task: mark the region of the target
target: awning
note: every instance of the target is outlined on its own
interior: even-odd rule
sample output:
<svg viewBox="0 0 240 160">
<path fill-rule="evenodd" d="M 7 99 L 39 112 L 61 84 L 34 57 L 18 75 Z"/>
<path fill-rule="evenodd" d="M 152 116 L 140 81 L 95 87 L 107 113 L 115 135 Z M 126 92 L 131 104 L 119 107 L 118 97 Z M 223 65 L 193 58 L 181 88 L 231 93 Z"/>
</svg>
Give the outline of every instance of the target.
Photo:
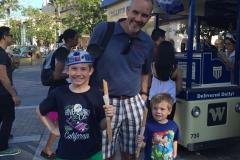
<svg viewBox="0 0 240 160">
<path fill-rule="evenodd" d="M 232 25 L 232 29 L 236 30 L 237 20 L 238 0 L 210 0 L 205 2 L 205 15 L 203 18 L 209 26 L 227 30 L 229 29 L 230 25 Z"/>
</svg>

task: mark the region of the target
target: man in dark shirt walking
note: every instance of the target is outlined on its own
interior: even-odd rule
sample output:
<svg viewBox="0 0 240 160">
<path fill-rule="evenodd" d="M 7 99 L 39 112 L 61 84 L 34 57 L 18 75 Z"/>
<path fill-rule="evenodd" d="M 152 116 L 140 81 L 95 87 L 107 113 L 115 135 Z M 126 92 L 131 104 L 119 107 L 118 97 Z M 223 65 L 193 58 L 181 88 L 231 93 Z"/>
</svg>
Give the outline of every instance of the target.
<svg viewBox="0 0 240 160">
<path fill-rule="evenodd" d="M 157 56 L 157 52 L 159 44 L 163 41 L 165 41 L 165 34 L 167 32 L 159 28 L 158 29 L 154 29 L 152 32 L 151 37 L 154 42 L 154 51 L 153 62 L 155 62 Z"/>
<path fill-rule="evenodd" d="M 1 27 L 0 28 L 0 123 L 2 123 L 0 130 L 0 156 L 6 156 L 19 154 L 21 151 L 17 149 L 11 148 L 8 147 L 8 141 L 13 121 L 14 121 L 15 117 L 15 112 L 14 107 L 19 105 L 21 104 L 21 100 L 20 99 L 15 92 L 14 89 L 12 85 L 12 77 L 11 60 L 6 52 L 6 48 L 12 44 L 12 36 L 13 36 L 10 32 L 10 28 L 8 27 L 3 26 Z"/>
</svg>

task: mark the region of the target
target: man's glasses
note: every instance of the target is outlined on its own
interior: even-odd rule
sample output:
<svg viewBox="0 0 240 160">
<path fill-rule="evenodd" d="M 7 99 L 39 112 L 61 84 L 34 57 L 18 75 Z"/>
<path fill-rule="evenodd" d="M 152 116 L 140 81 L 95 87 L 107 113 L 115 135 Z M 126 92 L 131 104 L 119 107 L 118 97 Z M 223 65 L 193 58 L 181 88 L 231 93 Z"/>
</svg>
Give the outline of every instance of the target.
<svg viewBox="0 0 240 160">
<path fill-rule="evenodd" d="M 12 39 L 13 35 L 12 34 L 9 34 L 5 36 L 10 36 Z"/>
<path fill-rule="evenodd" d="M 130 51 L 131 46 L 133 43 L 133 38 L 129 38 L 128 43 L 125 47 L 122 53 L 123 55 L 127 55 Z"/>
</svg>

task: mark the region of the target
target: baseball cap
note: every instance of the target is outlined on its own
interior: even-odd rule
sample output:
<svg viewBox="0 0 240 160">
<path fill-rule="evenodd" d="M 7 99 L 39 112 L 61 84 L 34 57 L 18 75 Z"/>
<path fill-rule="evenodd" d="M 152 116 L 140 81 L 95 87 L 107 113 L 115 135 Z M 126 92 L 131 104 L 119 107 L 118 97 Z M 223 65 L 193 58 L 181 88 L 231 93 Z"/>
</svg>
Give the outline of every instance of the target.
<svg viewBox="0 0 240 160">
<path fill-rule="evenodd" d="M 67 58 L 67 66 L 74 65 L 74 64 L 87 63 L 92 63 L 92 61 L 91 57 L 88 52 L 81 50 L 77 50 L 79 51 L 70 52 L 70 53 Z"/>
</svg>

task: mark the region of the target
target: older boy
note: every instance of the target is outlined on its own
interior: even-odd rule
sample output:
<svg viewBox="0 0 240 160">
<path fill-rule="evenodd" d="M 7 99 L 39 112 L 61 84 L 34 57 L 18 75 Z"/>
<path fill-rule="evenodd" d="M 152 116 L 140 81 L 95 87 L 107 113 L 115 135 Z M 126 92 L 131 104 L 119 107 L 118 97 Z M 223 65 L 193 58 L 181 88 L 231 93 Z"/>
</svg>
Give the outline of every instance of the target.
<svg viewBox="0 0 240 160">
<path fill-rule="evenodd" d="M 169 94 L 165 93 L 161 93 L 154 96 L 153 96 L 151 100 L 151 104 L 152 114 L 154 119 L 149 120 L 146 124 L 146 127 L 145 132 L 143 137 L 139 135 L 137 139 L 137 143 L 141 143 L 142 141 L 142 145 L 143 149 L 145 146 L 145 156 L 144 160 L 153 160 L 151 159 L 158 160 L 172 160 L 176 158 L 177 154 L 177 142 L 180 138 L 179 130 L 177 124 L 173 121 L 167 119 L 167 116 L 170 115 L 172 109 L 173 101 L 172 97 Z"/>
<path fill-rule="evenodd" d="M 97 89 L 92 88 L 88 84 L 90 76 L 93 72 L 93 68 L 91 62 L 91 58 L 87 52 L 83 51 L 78 51 L 76 52 L 70 53 L 67 59 L 67 73 L 72 82 L 69 86 L 67 85 L 59 87 L 51 91 L 47 98 L 41 102 L 40 106 L 36 110 L 39 117 L 52 133 L 56 135 L 60 135 L 60 138 L 57 151 L 56 152 L 58 159 L 83 159 L 90 160 L 97 159 L 102 160 L 102 151 L 101 144 L 102 136 L 100 130 L 106 129 L 106 121 L 105 116 L 113 116 L 114 112 L 113 106 L 104 106 L 103 98 L 103 94 Z M 54 111 L 58 112 L 59 118 L 58 116 L 59 128 L 55 127 L 47 115 L 48 111 Z"/>
</svg>

